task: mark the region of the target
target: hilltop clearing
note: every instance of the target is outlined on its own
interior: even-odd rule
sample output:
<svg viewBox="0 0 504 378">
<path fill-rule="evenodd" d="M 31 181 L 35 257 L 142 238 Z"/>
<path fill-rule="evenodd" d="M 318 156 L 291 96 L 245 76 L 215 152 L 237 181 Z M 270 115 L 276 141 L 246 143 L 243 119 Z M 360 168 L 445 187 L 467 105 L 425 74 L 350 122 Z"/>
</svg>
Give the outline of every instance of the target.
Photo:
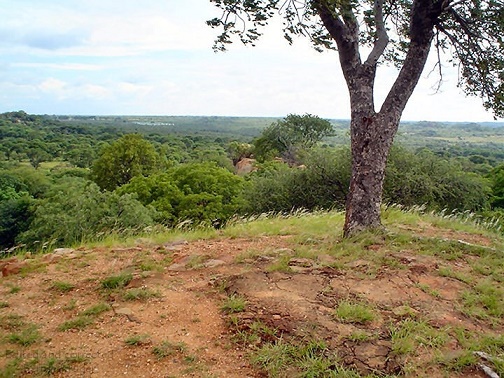
<svg viewBox="0 0 504 378">
<path fill-rule="evenodd" d="M 384 213 L 387 230 L 379 234 L 366 234 L 350 241 L 339 238 L 343 219 L 340 213 L 306 214 L 284 218 L 278 217 L 234 224 L 222 230 L 154 236 L 120 244 L 61 249 L 45 255 L 24 255 L 0 261 L 5 276 L 0 279 L 0 326 L 1 334 L 0 377 L 263 377 L 356 377 L 377 376 L 484 377 L 483 364 L 502 376 L 504 372 L 504 258 L 503 239 L 499 235 L 457 220 L 390 209 Z"/>
</svg>

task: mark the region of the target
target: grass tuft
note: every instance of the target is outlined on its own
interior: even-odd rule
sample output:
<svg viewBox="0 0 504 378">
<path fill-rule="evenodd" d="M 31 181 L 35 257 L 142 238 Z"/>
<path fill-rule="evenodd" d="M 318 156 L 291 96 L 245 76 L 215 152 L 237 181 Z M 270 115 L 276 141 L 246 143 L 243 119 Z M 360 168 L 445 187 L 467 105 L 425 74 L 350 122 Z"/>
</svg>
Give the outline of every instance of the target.
<svg viewBox="0 0 504 378">
<path fill-rule="evenodd" d="M 101 287 L 104 289 L 116 289 L 125 287 L 133 278 L 132 274 L 130 273 L 122 273 L 116 276 L 112 276 L 108 277 L 101 281 Z"/>
<path fill-rule="evenodd" d="M 238 295 L 232 294 L 234 295 L 229 296 L 224 302 L 221 307 L 221 310 L 228 314 L 242 312 L 245 308 L 247 303 L 244 297 Z"/>
<path fill-rule="evenodd" d="M 351 302 L 347 300 L 342 300 L 344 301 L 339 302 L 333 314 L 335 318 L 341 322 L 346 323 L 353 323 L 364 324 L 373 321 L 376 317 L 375 313 L 371 307 L 366 304 L 362 303 Z"/>
</svg>

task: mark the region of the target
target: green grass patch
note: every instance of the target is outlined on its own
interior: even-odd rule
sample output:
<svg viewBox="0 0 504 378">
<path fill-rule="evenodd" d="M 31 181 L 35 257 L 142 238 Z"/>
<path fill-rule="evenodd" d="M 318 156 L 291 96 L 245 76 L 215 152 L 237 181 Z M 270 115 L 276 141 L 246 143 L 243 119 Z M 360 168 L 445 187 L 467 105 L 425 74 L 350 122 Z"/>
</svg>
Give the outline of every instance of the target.
<svg viewBox="0 0 504 378">
<path fill-rule="evenodd" d="M 21 287 L 16 285 L 9 284 L 5 285 L 9 287 L 9 289 L 8 293 L 11 294 L 15 294 L 21 291 Z"/>
<path fill-rule="evenodd" d="M 229 296 L 224 302 L 221 307 L 221 310 L 228 314 L 236 313 L 244 311 L 246 307 L 247 302 L 244 297 L 238 295 L 232 294 L 234 295 Z"/>
<path fill-rule="evenodd" d="M 105 303 L 100 303 L 86 309 L 78 315 L 83 317 L 90 316 L 96 316 L 108 311 L 111 310 L 111 306 L 109 304 Z"/>
<path fill-rule="evenodd" d="M 283 255 L 275 259 L 275 261 L 270 264 L 266 267 L 266 271 L 269 272 L 279 272 L 288 273 L 293 271 L 289 265 L 290 259 L 291 261 L 291 256 L 287 255 Z"/>
<path fill-rule="evenodd" d="M 7 336 L 7 340 L 11 343 L 26 347 L 39 341 L 43 338 L 42 337 L 38 330 L 37 326 L 33 324 L 29 324 L 29 325 L 25 327 L 21 330 L 17 332 L 12 333 Z"/>
<path fill-rule="evenodd" d="M 62 281 L 56 281 L 51 285 L 51 289 L 59 292 L 64 293 L 68 292 L 74 289 L 75 287 L 76 286 L 68 282 Z"/>
<path fill-rule="evenodd" d="M 5 308 L 9 307 L 9 303 L 5 301 L 0 301 L 0 308 Z"/>
<path fill-rule="evenodd" d="M 58 331 L 66 331 L 74 329 L 76 330 L 80 330 L 84 329 L 90 325 L 94 323 L 94 318 L 91 316 L 79 316 L 71 320 L 65 321 L 65 322 L 58 326 Z"/>
<path fill-rule="evenodd" d="M 333 313 L 333 316 L 339 321 L 345 323 L 350 323 L 365 324 L 373 321 L 376 317 L 374 310 L 368 305 L 364 303 L 352 302 L 348 300 L 344 300 L 339 302 L 336 308 Z"/>
<path fill-rule="evenodd" d="M 447 330 L 437 329 L 429 325 L 425 322 L 411 319 L 406 319 L 390 326 L 389 330 L 392 344 L 392 351 L 397 355 L 404 355 L 413 353 L 418 346 L 425 346 L 431 348 L 439 348 L 446 344 L 448 340 Z"/>
<path fill-rule="evenodd" d="M 441 297 L 440 293 L 436 290 L 431 288 L 428 284 L 423 284 L 419 283 L 415 285 L 417 287 L 425 293 L 432 296 L 436 298 L 440 298 Z"/>
<path fill-rule="evenodd" d="M 7 315 L 0 316 L 0 328 L 7 331 L 19 330 L 27 324 L 24 320 L 23 316 L 15 314 L 9 314 Z"/>
<path fill-rule="evenodd" d="M 252 364 L 261 370 L 269 377 L 285 378 L 294 377 L 362 378 L 363 376 L 353 370 L 343 367 L 335 354 L 331 353 L 323 341 L 311 340 L 295 343 L 290 343 L 280 339 L 273 343 L 267 343 L 253 353 L 251 359 Z M 367 377 L 372 377 L 375 375 L 370 375 Z"/>
<path fill-rule="evenodd" d="M 467 284 L 471 284 L 473 281 L 473 277 L 472 277 L 467 273 L 456 271 L 449 267 L 439 267 L 438 271 L 437 271 L 440 276 L 443 277 L 447 277 L 455 279 L 459 281 Z"/>
<path fill-rule="evenodd" d="M 160 292 L 147 288 L 133 288 L 124 292 L 123 297 L 124 300 L 129 301 L 134 301 L 136 300 L 145 301 L 152 298 L 159 298 L 162 296 Z"/>
<path fill-rule="evenodd" d="M 132 274 L 130 273 L 124 272 L 118 275 L 108 277 L 101 281 L 101 287 L 104 289 L 116 289 L 125 287 L 133 278 Z"/>
<path fill-rule="evenodd" d="M 465 315 L 479 319 L 489 321 L 495 324 L 502 324 L 504 315 L 504 290 L 491 281 L 486 279 L 479 282 L 472 288 L 464 291 L 461 295 L 462 309 Z"/>
</svg>

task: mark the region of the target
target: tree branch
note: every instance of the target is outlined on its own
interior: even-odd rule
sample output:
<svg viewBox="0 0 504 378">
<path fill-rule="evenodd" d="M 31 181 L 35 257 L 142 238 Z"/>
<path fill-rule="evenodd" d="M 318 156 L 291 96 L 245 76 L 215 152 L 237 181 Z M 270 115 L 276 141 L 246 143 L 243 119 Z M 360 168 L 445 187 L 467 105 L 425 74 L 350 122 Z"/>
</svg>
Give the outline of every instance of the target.
<svg viewBox="0 0 504 378">
<path fill-rule="evenodd" d="M 329 8 L 326 0 L 318 0 L 314 2 L 314 6 L 325 27 L 331 36 L 335 41 L 337 46 L 340 59 L 340 62 L 347 84 L 350 85 L 351 79 L 355 72 L 361 67 L 361 61 L 359 51 L 359 42 L 358 29 L 350 28 L 348 24 L 342 21 L 342 19 L 336 14 L 335 10 Z M 351 17 L 347 16 L 348 22 Z"/>
<path fill-rule="evenodd" d="M 389 39 L 388 35 L 386 31 L 383 13 L 383 0 L 374 0 L 374 10 L 376 29 L 376 39 L 374 43 L 374 46 L 365 63 L 367 65 L 371 65 L 373 66 L 377 64 L 378 60 L 383 54 L 388 43 Z"/>
</svg>

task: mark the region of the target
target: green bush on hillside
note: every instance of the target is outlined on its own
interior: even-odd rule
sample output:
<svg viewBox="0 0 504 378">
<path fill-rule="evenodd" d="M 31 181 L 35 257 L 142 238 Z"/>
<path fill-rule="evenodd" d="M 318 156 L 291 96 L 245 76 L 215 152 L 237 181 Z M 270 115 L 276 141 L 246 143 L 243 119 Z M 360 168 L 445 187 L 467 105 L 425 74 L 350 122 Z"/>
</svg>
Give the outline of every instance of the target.
<svg viewBox="0 0 504 378">
<path fill-rule="evenodd" d="M 121 196 L 115 193 L 101 192 L 97 185 L 81 178 L 70 178 L 66 177 L 53 186 L 45 198 L 36 203 L 33 217 L 29 229 L 18 236 L 17 242 L 25 243 L 30 245 L 48 243 L 55 245 L 69 245 L 83 241 L 96 239 L 114 232 L 123 233 L 130 231 L 137 231 L 153 224 L 152 213 L 131 195 L 125 195 Z"/>
<path fill-rule="evenodd" d="M 233 174 L 229 170 L 219 167 L 213 162 L 207 163 L 196 163 L 182 164 L 172 168 L 163 173 L 154 174 L 148 177 L 136 177 L 129 183 L 116 190 L 118 194 L 133 193 L 144 206 L 152 207 L 157 211 L 156 220 L 167 225 L 172 225 L 178 222 L 188 220 L 196 224 L 204 222 L 210 223 L 216 220 L 225 221 L 241 210 L 242 205 L 241 194 L 243 186 L 243 179 Z"/>
</svg>

